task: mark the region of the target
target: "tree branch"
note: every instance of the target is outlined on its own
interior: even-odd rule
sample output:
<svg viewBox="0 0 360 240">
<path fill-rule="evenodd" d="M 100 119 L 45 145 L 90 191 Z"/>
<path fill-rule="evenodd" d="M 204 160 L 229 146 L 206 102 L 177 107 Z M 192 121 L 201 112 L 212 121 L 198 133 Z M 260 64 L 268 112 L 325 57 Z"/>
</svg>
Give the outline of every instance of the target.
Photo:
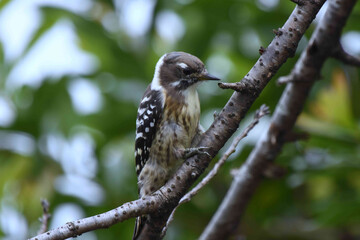
<svg viewBox="0 0 360 240">
<path fill-rule="evenodd" d="M 353 56 L 346 52 L 343 48 L 340 42 L 338 42 L 337 46 L 334 48 L 332 56 L 337 59 L 341 61 L 346 64 L 354 66 L 360 67 L 360 57 Z"/>
<path fill-rule="evenodd" d="M 297 5 L 282 28 L 277 31 L 279 32 L 246 76 L 242 79 L 241 83 L 250 87 L 245 91 L 235 92 L 208 130 L 204 134 L 199 146 L 210 148 L 209 152 L 213 158 L 236 130 L 239 124 L 253 103 L 270 80 L 277 71 L 288 58 L 294 56 L 298 44 L 301 38 L 323 4 L 326 0 L 316 0 L 312 1 L 307 1 L 302 6 Z M 212 159 L 204 156 L 194 156 L 186 161 L 178 170 L 175 177 L 169 180 L 167 184 L 161 189 L 165 190 L 174 185 L 173 193 L 167 194 L 169 200 L 166 204 L 162 205 L 157 214 L 150 215 L 150 220 L 146 224 L 138 239 L 160 239 L 160 234 L 167 221 L 169 216 L 178 203 L 181 198 L 206 168 Z M 176 178 L 180 176 L 181 182 Z"/>
<path fill-rule="evenodd" d="M 285 141 L 286 135 L 290 132 L 294 125 L 298 116 L 301 112 L 308 94 L 325 60 L 330 57 L 331 51 L 338 43 L 342 29 L 356 1 L 357 0 L 345 0 L 341 1 L 331 0 L 328 7 L 326 14 L 318 25 L 307 47 L 296 64 L 289 78 L 290 79 L 296 79 L 288 84 L 276 108 L 269 128 L 260 139 L 246 161 L 242 166 L 236 175 L 229 190 L 220 206 L 200 238 L 208 240 L 215 239 L 227 239 L 234 231 L 237 227 L 245 211 L 247 205 L 262 177 L 263 167 L 274 160 L 279 153 Z"/>
<path fill-rule="evenodd" d="M 146 222 L 145 226 L 138 239 L 159 239 L 162 230 L 169 216 L 180 200 L 186 193 L 191 186 L 206 168 L 212 159 L 237 129 L 240 122 L 272 77 L 287 59 L 293 56 L 301 38 L 323 4 L 325 0 L 307 1 L 301 6 L 296 6 L 293 12 L 270 44 L 246 76 L 240 83 L 249 86 L 249 90 L 234 93 L 208 130 L 204 134 L 198 146 L 210 148 L 209 152 L 212 157 L 208 157 L 204 155 L 191 157 L 181 166 L 173 177 L 160 189 L 152 195 L 148 197 L 124 204 L 120 207 L 99 215 L 70 222 L 53 230 L 47 232 L 31 239 L 63 239 L 76 236 L 85 232 L 101 228 L 106 228 L 112 225 L 127 219 L 147 214 L 150 214 L 151 221 Z"/>
<path fill-rule="evenodd" d="M 241 133 L 241 134 L 234 139 L 231 145 L 218 162 L 214 166 L 212 170 L 190 191 L 186 195 L 182 197 L 178 204 L 173 210 L 168 220 L 167 221 L 166 225 L 162 231 L 161 237 L 165 236 L 167 230 L 169 225 L 173 220 L 174 214 L 178 207 L 183 204 L 191 201 L 191 200 L 204 186 L 210 182 L 213 177 L 215 177 L 221 167 L 226 161 L 230 156 L 232 154 L 236 151 L 236 148 L 241 140 L 246 137 L 251 130 L 258 124 L 260 119 L 266 115 L 270 113 L 269 109 L 266 105 L 262 105 L 256 112 L 253 120 Z"/>
<path fill-rule="evenodd" d="M 43 213 L 42 218 L 39 219 L 41 223 L 41 226 L 37 234 L 41 234 L 47 231 L 48 227 L 48 223 L 51 216 L 49 209 L 50 205 L 50 204 L 47 199 L 41 199 L 41 206 L 42 204 Z"/>
<path fill-rule="evenodd" d="M 160 193 L 158 194 L 144 197 L 135 201 L 132 201 L 124 204 L 119 207 L 104 213 L 70 222 L 68 222 L 64 225 L 34 237 L 30 240 L 56 240 L 65 239 L 78 236 L 83 233 L 102 228 L 107 228 L 115 224 L 126 220 L 132 218 L 142 215 L 148 214 L 154 212 L 158 209 L 160 204 L 166 201 L 166 197 Z"/>
</svg>

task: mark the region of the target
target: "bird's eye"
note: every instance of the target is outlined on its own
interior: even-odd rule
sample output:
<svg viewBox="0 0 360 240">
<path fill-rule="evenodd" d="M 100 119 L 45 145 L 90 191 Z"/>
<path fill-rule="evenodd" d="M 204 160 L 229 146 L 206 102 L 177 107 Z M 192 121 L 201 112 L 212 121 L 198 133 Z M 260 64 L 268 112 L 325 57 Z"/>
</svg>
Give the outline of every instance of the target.
<svg viewBox="0 0 360 240">
<path fill-rule="evenodd" d="M 185 68 L 184 70 L 183 68 L 183 73 L 186 75 L 190 75 L 192 72 L 190 68 Z"/>
</svg>

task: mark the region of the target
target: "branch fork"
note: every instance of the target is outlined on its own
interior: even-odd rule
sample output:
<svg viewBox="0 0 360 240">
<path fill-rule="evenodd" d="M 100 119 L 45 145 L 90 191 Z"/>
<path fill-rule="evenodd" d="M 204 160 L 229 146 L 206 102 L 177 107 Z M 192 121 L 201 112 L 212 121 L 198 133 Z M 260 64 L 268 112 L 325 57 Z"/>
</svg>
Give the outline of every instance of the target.
<svg viewBox="0 0 360 240">
<path fill-rule="evenodd" d="M 211 171 L 203 178 L 201 182 L 197 185 L 190 191 L 181 198 L 177 206 L 173 210 L 169 217 L 165 226 L 162 231 L 161 238 L 165 236 L 167 230 L 170 224 L 173 220 L 175 212 L 179 206 L 185 203 L 190 202 L 193 197 L 206 185 L 210 182 L 213 177 L 215 177 L 219 170 L 230 156 L 232 154 L 235 152 L 237 146 L 242 139 L 246 137 L 251 130 L 257 125 L 260 119 L 270 113 L 269 107 L 263 104 L 255 113 L 253 121 L 245 128 L 241 134 L 234 139 L 231 145 L 225 153 L 221 158 L 215 165 Z"/>
</svg>

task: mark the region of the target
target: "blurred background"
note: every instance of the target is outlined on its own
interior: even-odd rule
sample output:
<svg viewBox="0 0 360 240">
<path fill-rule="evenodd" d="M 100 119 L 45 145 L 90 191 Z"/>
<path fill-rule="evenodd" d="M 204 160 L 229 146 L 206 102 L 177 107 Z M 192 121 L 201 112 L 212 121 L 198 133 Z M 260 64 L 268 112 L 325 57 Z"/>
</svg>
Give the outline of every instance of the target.
<svg viewBox="0 0 360 240">
<path fill-rule="evenodd" d="M 231 0 L 227 1 L 205 0 L 112 0 L 1 0 L 0 5 L 0 239 L 24 239 L 36 235 L 40 225 L 38 219 L 42 214 L 40 198 L 48 198 L 52 214 L 50 229 L 70 221 L 106 211 L 138 197 L 133 153 L 136 113 L 142 95 L 152 78 L 156 62 L 162 54 L 175 50 L 192 53 L 204 61 L 210 72 L 228 82 L 239 81 L 249 70 L 259 56 L 258 50 L 260 46 L 266 47 L 274 37 L 272 30 L 282 26 L 296 5 L 286 0 Z M 309 140 L 286 145 L 277 162 L 288 171 L 282 179 L 263 180 L 251 202 L 237 234 L 247 239 L 360 239 L 360 71 L 329 59 L 322 71 L 322 79 L 315 84 L 306 107 L 297 124 L 297 129 L 310 133 Z M 190 202 L 179 209 L 165 239 L 194 239 L 199 236 L 220 203 L 231 181 L 230 169 L 239 167 L 268 125 L 269 118 L 265 118 L 240 145 L 238 149 L 215 179 Z M 240 126 L 242 130 L 253 117 L 253 113 L 263 102 L 274 109 L 284 87 L 275 85 L 278 77 L 288 74 L 307 43 L 323 9 L 300 43 L 295 58 L 288 60 L 264 91 Z M 208 82 L 199 87 L 202 111 L 201 123 L 206 127 L 211 125 L 214 111 L 219 112 L 233 92 L 219 89 L 216 84 Z M 346 50 L 360 56 L 360 7 L 358 3 L 344 31 L 342 42 Z M 84 234 L 77 239 L 131 239 L 135 220 L 130 220 L 106 229 Z"/>
</svg>

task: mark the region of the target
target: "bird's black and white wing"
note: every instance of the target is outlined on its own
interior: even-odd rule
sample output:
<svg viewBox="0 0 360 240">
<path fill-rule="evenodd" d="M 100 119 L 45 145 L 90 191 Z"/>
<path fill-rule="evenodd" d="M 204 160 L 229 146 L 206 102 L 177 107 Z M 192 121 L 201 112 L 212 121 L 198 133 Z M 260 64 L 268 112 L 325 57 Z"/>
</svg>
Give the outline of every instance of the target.
<svg viewBox="0 0 360 240">
<path fill-rule="evenodd" d="M 156 134 L 156 130 L 159 123 L 162 115 L 163 101 L 162 94 L 161 90 L 152 90 L 149 84 L 149 86 L 145 92 L 139 107 L 137 116 L 136 125 L 135 155 L 136 167 L 136 172 L 138 176 L 148 160 L 151 146 Z"/>
</svg>

